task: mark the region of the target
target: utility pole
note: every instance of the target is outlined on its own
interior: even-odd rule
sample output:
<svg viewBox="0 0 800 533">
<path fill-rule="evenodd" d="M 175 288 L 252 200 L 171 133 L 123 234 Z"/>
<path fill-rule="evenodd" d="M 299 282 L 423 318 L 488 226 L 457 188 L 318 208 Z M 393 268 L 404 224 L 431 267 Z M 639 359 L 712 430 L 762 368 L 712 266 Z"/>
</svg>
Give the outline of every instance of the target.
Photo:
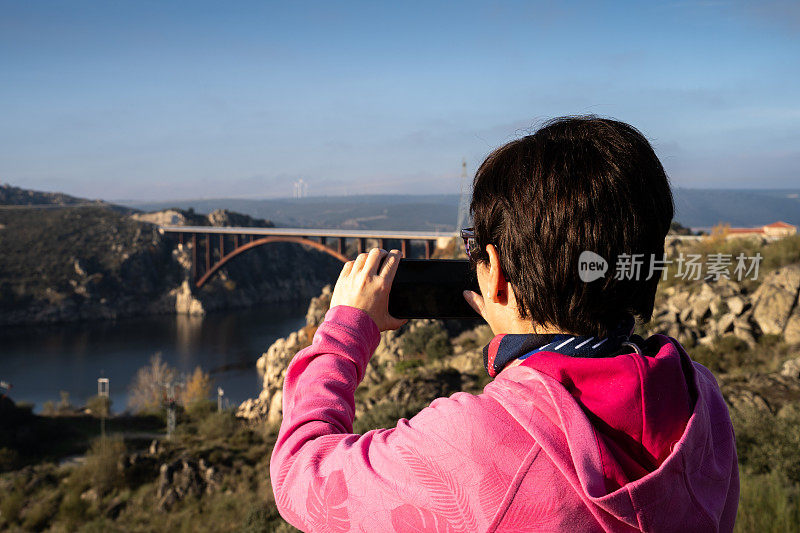
<svg viewBox="0 0 800 533">
<path fill-rule="evenodd" d="M 167 409 L 167 440 L 171 439 L 174 433 L 176 426 L 176 407 L 177 403 L 176 390 L 176 386 L 181 386 L 184 384 L 170 381 L 162 385 L 165 387 L 165 402 Z"/>
<path fill-rule="evenodd" d="M 110 404 L 109 397 L 110 397 L 109 393 L 110 387 L 108 378 L 98 378 L 98 397 L 103 399 L 103 406 L 100 414 L 101 422 L 101 437 L 105 442 L 106 432 L 106 426 L 105 421 L 108 414 Z"/>
<path fill-rule="evenodd" d="M 469 186 L 466 161 L 464 157 L 462 160 L 462 169 L 460 179 L 460 195 L 458 207 L 457 222 L 455 230 L 458 232 L 463 228 L 467 219 L 469 210 L 467 196 L 467 190 Z M 457 256 L 457 245 L 454 249 L 454 257 Z"/>
</svg>

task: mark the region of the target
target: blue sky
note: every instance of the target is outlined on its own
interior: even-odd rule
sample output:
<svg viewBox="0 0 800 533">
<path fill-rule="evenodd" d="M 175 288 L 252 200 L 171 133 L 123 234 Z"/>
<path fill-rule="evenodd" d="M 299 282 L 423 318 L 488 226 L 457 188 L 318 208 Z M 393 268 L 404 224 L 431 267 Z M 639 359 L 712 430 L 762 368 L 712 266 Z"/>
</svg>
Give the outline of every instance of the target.
<svg viewBox="0 0 800 533">
<path fill-rule="evenodd" d="M 0 1 L 0 182 L 94 198 L 147 200 L 213 197 L 290 197 L 294 180 L 304 178 L 312 195 L 374 193 L 459 193 L 461 159 L 466 158 L 470 174 L 493 148 L 536 127 L 539 122 L 556 115 L 593 113 L 617 118 L 637 126 L 651 141 L 676 186 L 794 188 L 800 183 L 800 3 L 792 1 L 732 2 L 294 2 Z"/>
</svg>

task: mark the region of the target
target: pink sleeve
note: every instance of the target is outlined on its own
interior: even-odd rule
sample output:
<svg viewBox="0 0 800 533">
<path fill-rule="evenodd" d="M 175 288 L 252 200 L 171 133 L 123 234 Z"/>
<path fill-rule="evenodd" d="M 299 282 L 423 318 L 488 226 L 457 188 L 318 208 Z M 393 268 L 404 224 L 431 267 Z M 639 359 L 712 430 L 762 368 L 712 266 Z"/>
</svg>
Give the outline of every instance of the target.
<svg viewBox="0 0 800 533">
<path fill-rule="evenodd" d="M 379 341 L 379 329 L 365 312 L 351 307 L 339 306 L 330 310 L 314 336 L 313 344 L 296 355 L 287 370 L 284 386 L 283 420 L 270 463 L 271 480 L 277 506 L 283 518 L 304 531 L 474 531 L 489 525 L 520 462 L 509 459 L 506 472 L 498 472 L 495 464 L 485 466 L 474 458 L 491 454 L 496 434 L 507 433 L 511 422 L 500 407 L 489 398 L 461 393 L 438 399 L 410 420 L 401 419 L 395 428 L 374 430 L 361 435 L 351 434 L 354 411 L 354 392 Z"/>
</svg>

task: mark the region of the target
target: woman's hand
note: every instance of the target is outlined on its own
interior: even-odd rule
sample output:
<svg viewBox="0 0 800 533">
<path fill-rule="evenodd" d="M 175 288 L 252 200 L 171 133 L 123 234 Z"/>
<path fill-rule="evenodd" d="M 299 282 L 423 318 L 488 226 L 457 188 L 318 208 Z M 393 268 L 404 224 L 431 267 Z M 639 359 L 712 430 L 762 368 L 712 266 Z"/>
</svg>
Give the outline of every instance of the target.
<svg viewBox="0 0 800 533">
<path fill-rule="evenodd" d="M 363 310 L 370 316 L 381 331 L 395 330 L 408 321 L 397 319 L 389 315 L 388 308 L 389 293 L 401 256 L 399 250 L 393 250 L 388 253 L 383 249 L 373 248 L 367 253 L 362 253 L 353 261 L 345 263 L 337 281 L 332 296 L 330 306 L 345 305 Z M 380 261 L 386 258 L 381 267 Z"/>
</svg>

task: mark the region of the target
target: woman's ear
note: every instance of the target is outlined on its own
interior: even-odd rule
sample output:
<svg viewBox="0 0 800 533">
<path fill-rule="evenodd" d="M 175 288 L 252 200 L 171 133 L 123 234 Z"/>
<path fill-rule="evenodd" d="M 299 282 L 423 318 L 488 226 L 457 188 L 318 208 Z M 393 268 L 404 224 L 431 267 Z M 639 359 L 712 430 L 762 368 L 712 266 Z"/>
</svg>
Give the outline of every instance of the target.
<svg viewBox="0 0 800 533">
<path fill-rule="evenodd" d="M 486 245 L 486 251 L 489 257 L 489 265 L 488 290 L 486 296 L 492 302 L 503 304 L 507 303 L 509 295 L 508 292 L 509 288 L 504 274 L 500 265 L 499 255 L 493 244 Z"/>
</svg>

